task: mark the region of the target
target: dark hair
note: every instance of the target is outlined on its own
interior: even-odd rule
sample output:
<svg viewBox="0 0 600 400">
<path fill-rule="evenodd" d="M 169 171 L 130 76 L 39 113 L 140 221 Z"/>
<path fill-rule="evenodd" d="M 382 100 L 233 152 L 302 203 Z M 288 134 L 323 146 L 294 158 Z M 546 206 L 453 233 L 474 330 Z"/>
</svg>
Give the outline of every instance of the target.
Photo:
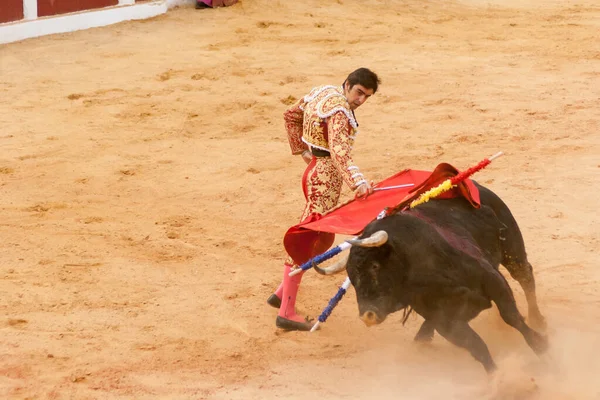
<svg viewBox="0 0 600 400">
<path fill-rule="evenodd" d="M 349 74 L 344 83 L 348 82 L 350 88 L 357 84 L 361 85 L 368 89 L 372 89 L 374 94 L 377 92 L 378 86 L 381 82 L 377 74 L 370 70 L 366 68 L 359 68 Z"/>
</svg>

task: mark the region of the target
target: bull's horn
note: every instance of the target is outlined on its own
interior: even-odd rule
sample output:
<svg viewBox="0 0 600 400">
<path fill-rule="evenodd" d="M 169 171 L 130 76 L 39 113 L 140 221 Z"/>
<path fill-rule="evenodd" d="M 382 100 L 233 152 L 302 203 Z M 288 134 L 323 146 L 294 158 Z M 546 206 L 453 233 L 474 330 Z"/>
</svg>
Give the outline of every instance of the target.
<svg viewBox="0 0 600 400">
<path fill-rule="evenodd" d="M 346 241 L 359 247 L 378 247 L 386 243 L 388 239 L 388 235 L 386 231 L 381 230 L 374 233 L 369 237 L 361 239 L 352 239 Z"/>
<path fill-rule="evenodd" d="M 334 264 L 330 266 L 325 268 L 321 268 L 316 265 L 314 267 L 316 271 L 320 274 L 325 275 L 332 275 L 340 272 L 344 270 L 345 270 L 348 259 L 348 256 L 345 256 L 345 257 Z"/>
</svg>

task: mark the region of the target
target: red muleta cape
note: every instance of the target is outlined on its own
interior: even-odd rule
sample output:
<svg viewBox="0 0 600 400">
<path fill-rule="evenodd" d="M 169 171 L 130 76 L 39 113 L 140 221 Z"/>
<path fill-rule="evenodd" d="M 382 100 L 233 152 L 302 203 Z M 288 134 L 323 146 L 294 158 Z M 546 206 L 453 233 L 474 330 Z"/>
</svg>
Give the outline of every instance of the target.
<svg viewBox="0 0 600 400">
<path fill-rule="evenodd" d="M 386 210 L 390 213 L 397 212 L 409 206 L 411 202 L 425 192 L 458 174 L 458 170 L 449 164 L 443 163 L 437 166 L 433 172 L 407 169 L 396 174 L 378 183 L 374 188 L 381 188 L 409 184 L 415 185 L 409 187 L 377 191 L 371 194 L 365 199 L 354 199 L 331 211 L 322 215 L 315 213 L 308 216 L 305 220 L 289 229 L 284 236 L 284 247 L 296 264 L 301 265 L 314 257 L 327 251 L 335 241 L 335 234 L 358 235 L 366 225 L 376 218 L 382 211 Z M 476 208 L 480 207 L 479 191 L 471 180 L 467 179 L 452 189 L 440 195 L 436 199 L 444 199 L 463 196 Z"/>
</svg>

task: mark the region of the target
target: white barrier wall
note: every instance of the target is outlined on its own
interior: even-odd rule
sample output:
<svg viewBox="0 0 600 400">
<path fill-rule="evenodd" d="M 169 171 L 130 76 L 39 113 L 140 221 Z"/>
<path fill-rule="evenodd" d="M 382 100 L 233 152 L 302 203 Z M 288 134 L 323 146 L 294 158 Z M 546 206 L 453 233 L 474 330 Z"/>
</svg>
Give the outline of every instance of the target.
<svg viewBox="0 0 600 400">
<path fill-rule="evenodd" d="M 13 20 L 12 22 L 0 23 L 0 44 L 8 43 L 44 35 L 68 32 L 113 24 L 124 21 L 150 18 L 165 13 L 169 8 L 187 4 L 193 4 L 195 0 L 154 0 L 138 3 L 133 0 L 63 0 L 62 4 L 57 0 L 0 0 L 0 21 Z M 61 4 L 63 10 L 72 7 L 91 7 L 88 9 L 75 12 L 59 14 Z M 42 7 L 46 14 L 52 13 L 54 15 L 39 17 L 37 12 Z M 49 6 L 60 5 L 56 8 L 57 14 Z M 111 6 L 98 8 L 104 4 L 115 4 Z"/>
</svg>

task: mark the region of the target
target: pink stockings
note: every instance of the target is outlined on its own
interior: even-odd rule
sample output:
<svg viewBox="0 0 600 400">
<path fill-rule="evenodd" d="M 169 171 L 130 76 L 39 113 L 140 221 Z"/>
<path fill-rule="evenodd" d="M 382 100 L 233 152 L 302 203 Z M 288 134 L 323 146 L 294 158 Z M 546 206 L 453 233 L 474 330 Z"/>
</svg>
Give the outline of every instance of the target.
<svg viewBox="0 0 600 400">
<path fill-rule="evenodd" d="M 290 264 L 286 263 L 284 265 L 284 275 L 282 284 L 281 303 L 278 315 L 283 318 L 297 322 L 305 322 L 304 318 L 297 315 L 295 311 L 295 306 L 297 295 L 302 277 L 304 272 L 301 273 L 292 277 L 288 277 L 291 270 Z"/>
<path fill-rule="evenodd" d="M 306 322 L 304 318 L 296 314 L 295 305 L 300 284 L 304 271 L 294 276 L 290 277 L 289 274 L 292 268 L 290 264 L 286 262 L 284 265 L 284 275 L 282 285 L 280 285 L 281 291 L 281 304 L 276 321 L 276 326 L 286 330 L 309 330 L 312 328 L 312 324 Z"/>
</svg>

